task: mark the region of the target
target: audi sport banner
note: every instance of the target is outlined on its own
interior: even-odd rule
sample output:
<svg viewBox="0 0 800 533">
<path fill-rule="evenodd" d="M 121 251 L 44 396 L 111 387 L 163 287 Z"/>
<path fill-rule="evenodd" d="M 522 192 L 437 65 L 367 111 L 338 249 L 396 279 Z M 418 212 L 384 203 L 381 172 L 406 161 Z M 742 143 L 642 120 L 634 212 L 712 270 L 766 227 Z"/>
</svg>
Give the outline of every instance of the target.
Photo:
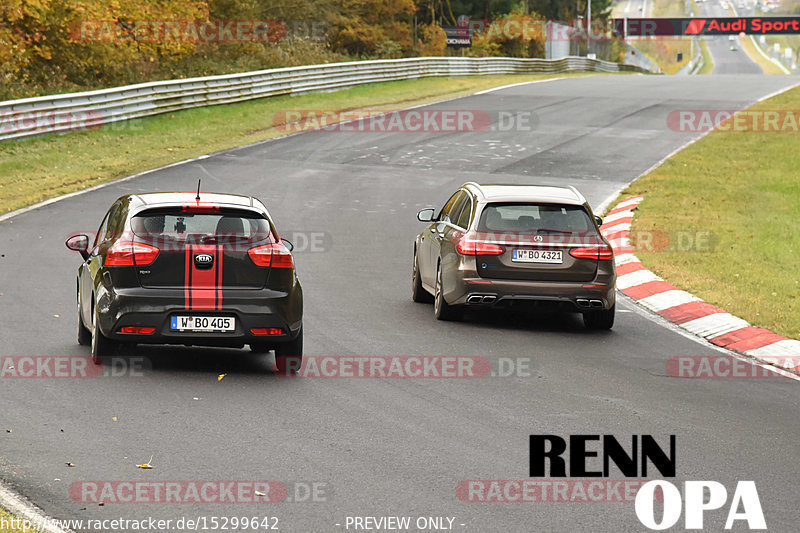
<svg viewBox="0 0 800 533">
<path fill-rule="evenodd" d="M 800 34 L 800 16 L 777 16 L 775 17 L 724 17 L 702 18 L 643 18 L 613 19 L 615 35 L 624 37 L 633 36 L 647 37 L 652 36 L 728 35 L 741 33 L 760 35 L 791 34 Z"/>
</svg>

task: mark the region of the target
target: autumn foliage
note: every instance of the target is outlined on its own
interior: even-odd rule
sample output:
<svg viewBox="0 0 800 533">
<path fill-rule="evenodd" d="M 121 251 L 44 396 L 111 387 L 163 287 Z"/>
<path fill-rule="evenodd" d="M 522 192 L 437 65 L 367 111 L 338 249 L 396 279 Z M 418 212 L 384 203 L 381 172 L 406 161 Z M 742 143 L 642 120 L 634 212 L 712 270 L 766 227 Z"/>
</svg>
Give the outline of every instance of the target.
<svg viewBox="0 0 800 533">
<path fill-rule="evenodd" d="M 442 25 L 456 24 L 456 14 L 472 17 L 499 17 L 511 12 L 513 1 L 497 0 L 490 4 L 505 11 L 494 14 L 484 3 L 443 0 L 166 0 L 140 1 L 118 0 L 0 0 L 0 100 L 152 81 L 345 60 L 461 54 L 447 48 Z M 535 43 L 482 46 L 481 55 L 531 55 L 540 49 Z"/>
</svg>

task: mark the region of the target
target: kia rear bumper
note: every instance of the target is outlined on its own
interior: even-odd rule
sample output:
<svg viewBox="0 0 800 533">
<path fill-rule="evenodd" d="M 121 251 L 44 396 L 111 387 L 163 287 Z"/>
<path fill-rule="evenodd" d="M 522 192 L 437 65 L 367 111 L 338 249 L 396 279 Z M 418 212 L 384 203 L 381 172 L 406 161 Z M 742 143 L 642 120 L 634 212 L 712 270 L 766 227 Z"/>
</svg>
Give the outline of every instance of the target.
<svg viewBox="0 0 800 533">
<path fill-rule="evenodd" d="M 302 325 L 302 292 L 298 283 L 292 291 L 284 292 L 267 289 L 253 290 L 223 290 L 223 301 L 213 309 L 186 309 L 183 290 L 157 290 L 138 288 L 118 290 L 108 296 L 108 306 L 98 305 L 100 328 L 105 336 L 119 342 L 150 344 L 173 344 L 240 347 L 246 344 L 278 344 L 296 339 Z M 233 331 L 181 331 L 172 328 L 173 316 L 231 317 L 235 319 Z M 143 328 L 149 333 L 123 333 L 121 328 Z M 257 335 L 252 330 L 262 333 Z"/>
</svg>

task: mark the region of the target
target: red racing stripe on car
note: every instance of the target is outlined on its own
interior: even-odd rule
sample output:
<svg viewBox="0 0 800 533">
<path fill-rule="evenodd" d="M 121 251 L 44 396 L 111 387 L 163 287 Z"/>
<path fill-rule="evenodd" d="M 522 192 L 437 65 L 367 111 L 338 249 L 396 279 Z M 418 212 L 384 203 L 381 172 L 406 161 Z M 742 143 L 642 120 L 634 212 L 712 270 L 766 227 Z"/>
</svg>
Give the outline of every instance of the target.
<svg viewBox="0 0 800 533">
<path fill-rule="evenodd" d="M 223 297 L 222 290 L 222 280 L 223 258 L 223 246 L 219 245 L 217 247 L 217 259 L 215 262 L 217 273 L 217 282 L 216 286 L 217 294 L 217 310 L 222 310 L 222 301 Z"/>
<path fill-rule="evenodd" d="M 216 299 L 217 293 L 216 287 L 217 277 L 215 268 L 201 269 L 197 268 L 193 259 L 190 267 L 192 268 L 190 289 L 191 295 L 190 309 L 195 310 L 215 310 L 217 305 Z M 198 254 L 204 253 L 212 255 L 215 265 L 218 261 L 217 245 L 195 245 L 191 246 L 191 257 L 193 258 Z"/>
<path fill-rule="evenodd" d="M 191 280 L 192 268 L 193 266 L 191 245 L 187 245 L 185 252 L 185 278 L 184 282 L 185 292 L 185 309 L 187 310 L 191 309 Z"/>
</svg>

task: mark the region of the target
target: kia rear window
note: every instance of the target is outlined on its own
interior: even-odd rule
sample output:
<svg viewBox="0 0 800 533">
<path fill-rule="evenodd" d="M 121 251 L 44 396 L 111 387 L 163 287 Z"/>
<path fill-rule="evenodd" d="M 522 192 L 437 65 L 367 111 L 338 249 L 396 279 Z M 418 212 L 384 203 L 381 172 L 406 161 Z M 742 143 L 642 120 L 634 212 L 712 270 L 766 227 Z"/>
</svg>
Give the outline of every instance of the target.
<svg viewBox="0 0 800 533">
<path fill-rule="evenodd" d="M 165 209 L 161 208 L 140 212 L 131 219 L 131 229 L 136 236 L 150 240 L 170 240 L 195 244 L 221 244 L 241 242 L 259 242 L 265 240 L 274 241 L 271 227 L 268 220 L 254 213 L 235 210 L 225 210 L 193 211 L 176 208 Z"/>
<path fill-rule="evenodd" d="M 545 231 L 566 233 L 585 232 L 594 229 L 594 225 L 588 214 L 581 206 L 549 204 L 519 203 L 496 203 L 487 205 L 482 211 L 477 230 L 487 231 L 532 232 Z"/>
</svg>

